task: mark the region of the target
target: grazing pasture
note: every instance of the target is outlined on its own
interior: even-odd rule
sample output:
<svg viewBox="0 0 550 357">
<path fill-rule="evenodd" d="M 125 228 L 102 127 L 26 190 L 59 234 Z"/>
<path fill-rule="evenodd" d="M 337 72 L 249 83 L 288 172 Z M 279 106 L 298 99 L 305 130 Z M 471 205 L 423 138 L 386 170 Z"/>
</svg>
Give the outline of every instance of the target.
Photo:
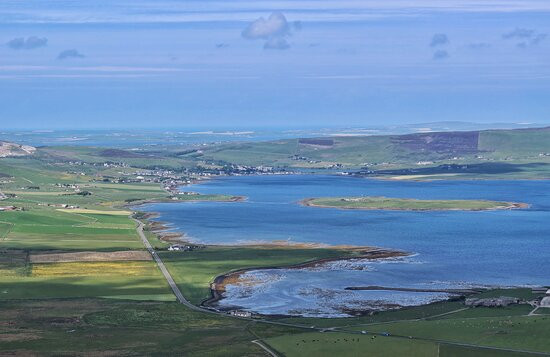
<svg viewBox="0 0 550 357">
<path fill-rule="evenodd" d="M 6 228 L 3 239 L 0 243 L 0 248 L 39 250 L 49 250 L 53 249 L 68 250 L 113 250 L 144 249 L 135 231 L 135 224 L 126 214 L 122 215 L 118 213 L 113 214 L 83 213 L 61 211 L 54 209 L 37 207 L 26 211 L 1 212 L 0 220 Z"/>
<path fill-rule="evenodd" d="M 293 332 L 293 328 L 267 327 L 244 321 L 192 311 L 180 304 L 169 302 L 136 301 L 88 298 L 78 299 L 57 299 L 0 301 L 0 350 L 2 355 L 43 355 L 47 356 L 76 355 L 102 356 L 111 354 L 119 356 L 152 355 L 165 356 L 173 355 L 200 356 L 232 356 L 265 357 L 264 350 L 249 341 L 259 337 L 267 337 L 279 334 Z"/>
<path fill-rule="evenodd" d="M 354 356 L 371 356 L 375 357 L 396 356 L 421 357 L 438 357 L 438 347 L 436 343 L 421 341 L 410 341 L 404 339 L 380 336 L 357 335 L 353 335 L 342 333 L 323 333 L 315 332 L 281 336 L 267 339 L 266 343 L 278 352 L 285 356 Z"/>
<path fill-rule="evenodd" d="M 378 332 L 388 332 L 393 335 L 410 336 L 422 338 L 428 338 L 487 346 L 550 353 L 550 316 L 497 316 L 488 317 L 445 319 L 426 321 L 395 322 L 390 324 L 369 326 L 369 331 Z"/>
</svg>

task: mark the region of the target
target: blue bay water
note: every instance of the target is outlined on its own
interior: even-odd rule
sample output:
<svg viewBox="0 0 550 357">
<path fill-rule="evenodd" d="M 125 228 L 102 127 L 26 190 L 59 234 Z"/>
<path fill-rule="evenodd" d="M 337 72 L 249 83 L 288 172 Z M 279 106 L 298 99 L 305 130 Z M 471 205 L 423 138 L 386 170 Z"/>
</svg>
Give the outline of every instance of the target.
<svg viewBox="0 0 550 357">
<path fill-rule="evenodd" d="M 184 232 L 192 239 L 205 243 L 242 243 L 252 241 L 289 240 L 293 242 L 314 242 L 334 245 L 345 244 L 391 248 L 407 251 L 416 255 L 395 261 L 360 264 L 362 269 L 338 266 L 322 270 L 268 270 L 251 272 L 265 278 L 265 282 L 257 285 L 253 292 L 237 286 L 230 289 L 221 304 L 232 304 L 264 313 L 300 313 L 308 315 L 338 315 L 342 304 L 361 307 L 381 300 L 402 305 L 422 303 L 442 297 L 436 294 L 343 291 L 344 287 L 370 285 L 423 288 L 481 285 L 497 286 L 550 285 L 550 181 L 439 181 L 423 182 L 371 180 L 341 176 L 299 175 L 280 176 L 243 176 L 222 178 L 185 188 L 202 193 L 216 193 L 248 196 L 248 201 L 232 203 L 211 202 L 151 204 L 145 206 L 144 210 L 159 212 L 161 220 L 172 224 L 173 229 Z M 429 199 L 482 199 L 530 203 L 531 208 L 524 210 L 469 212 L 462 211 L 430 212 L 362 211 L 304 207 L 296 203 L 307 197 L 332 196 L 356 196 L 361 195 Z"/>
</svg>

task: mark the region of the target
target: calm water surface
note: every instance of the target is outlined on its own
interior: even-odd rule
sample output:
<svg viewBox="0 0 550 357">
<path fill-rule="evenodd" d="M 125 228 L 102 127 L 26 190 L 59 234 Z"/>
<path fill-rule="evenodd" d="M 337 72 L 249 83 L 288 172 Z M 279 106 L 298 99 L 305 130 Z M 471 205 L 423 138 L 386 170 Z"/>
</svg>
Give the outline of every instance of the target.
<svg viewBox="0 0 550 357">
<path fill-rule="evenodd" d="M 214 202 L 153 204 L 145 206 L 144 210 L 160 212 L 160 220 L 171 223 L 174 230 L 182 231 L 194 240 L 205 243 L 236 243 L 252 241 L 290 240 L 296 242 L 310 242 L 375 246 L 404 250 L 416 254 L 407 258 L 378 262 L 357 262 L 353 264 L 331 264 L 326 269 L 292 270 L 263 270 L 247 273 L 259 283 L 253 287 L 231 286 L 221 304 L 225 306 L 234 305 L 262 313 L 286 313 L 323 316 L 337 316 L 343 314 L 342 305 L 353 308 L 380 306 L 380 301 L 402 305 L 418 304 L 443 298 L 445 294 L 383 292 L 354 292 L 342 290 L 348 286 L 376 285 L 397 287 L 430 288 L 438 287 L 542 285 L 550 285 L 550 181 L 457 181 L 405 182 L 362 179 L 338 176 L 288 175 L 284 176 L 248 176 L 222 178 L 184 189 L 205 193 L 216 193 L 248 196 L 247 202 L 231 203 Z M 471 212 L 404 212 L 325 209 L 299 206 L 297 202 L 303 198 L 325 196 L 355 196 L 360 195 L 429 199 L 483 199 L 531 203 L 531 208 L 526 210 Z"/>
</svg>

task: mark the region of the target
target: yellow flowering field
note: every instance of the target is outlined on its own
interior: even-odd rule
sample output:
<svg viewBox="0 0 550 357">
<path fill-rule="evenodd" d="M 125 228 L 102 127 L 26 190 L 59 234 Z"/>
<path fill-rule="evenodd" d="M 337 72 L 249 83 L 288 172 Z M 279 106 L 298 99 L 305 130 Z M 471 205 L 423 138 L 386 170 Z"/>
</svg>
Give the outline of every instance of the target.
<svg viewBox="0 0 550 357">
<path fill-rule="evenodd" d="M 157 274 L 157 268 L 151 262 L 139 261 L 130 261 L 126 262 L 79 262 L 53 263 L 33 264 L 31 276 L 36 277 L 73 276 L 145 276 Z"/>
</svg>

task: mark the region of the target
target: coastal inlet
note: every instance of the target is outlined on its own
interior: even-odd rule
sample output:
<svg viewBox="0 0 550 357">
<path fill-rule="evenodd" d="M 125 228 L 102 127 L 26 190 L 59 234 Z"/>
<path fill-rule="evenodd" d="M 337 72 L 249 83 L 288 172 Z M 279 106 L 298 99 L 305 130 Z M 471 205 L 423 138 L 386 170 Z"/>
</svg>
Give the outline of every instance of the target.
<svg viewBox="0 0 550 357">
<path fill-rule="evenodd" d="M 547 285 L 550 272 L 545 248 L 550 242 L 550 181 L 457 181 L 433 181 L 427 182 L 374 180 L 339 176 L 307 175 L 239 176 L 216 179 L 184 189 L 206 194 L 222 194 L 248 197 L 247 201 L 235 203 L 213 202 L 152 204 L 144 206 L 144 210 L 160 213 L 158 220 L 169 223 L 170 230 L 185 233 L 185 238 L 203 244 L 239 244 L 278 241 L 324 244 L 380 247 L 412 253 L 412 256 L 374 261 L 358 262 L 360 269 L 335 265 L 312 269 L 261 269 L 245 273 L 260 281 L 251 289 L 237 284 L 226 286 L 225 298 L 218 302 L 220 306 L 235 306 L 265 314 L 303 314 L 319 316 L 339 316 L 346 313 L 330 304 L 334 301 L 343 301 L 350 306 L 365 307 L 371 304 L 402 305 L 423 303 L 448 297 L 446 293 L 399 291 L 352 291 L 345 288 L 355 286 L 379 286 L 429 290 L 434 289 L 464 289 L 481 286 Z M 529 204 L 529 208 L 473 211 L 464 210 L 442 211 L 347 210 L 332 208 L 318 209 L 297 204 L 306 197 L 385 197 L 422 200 L 478 200 Z"/>
</svg>

